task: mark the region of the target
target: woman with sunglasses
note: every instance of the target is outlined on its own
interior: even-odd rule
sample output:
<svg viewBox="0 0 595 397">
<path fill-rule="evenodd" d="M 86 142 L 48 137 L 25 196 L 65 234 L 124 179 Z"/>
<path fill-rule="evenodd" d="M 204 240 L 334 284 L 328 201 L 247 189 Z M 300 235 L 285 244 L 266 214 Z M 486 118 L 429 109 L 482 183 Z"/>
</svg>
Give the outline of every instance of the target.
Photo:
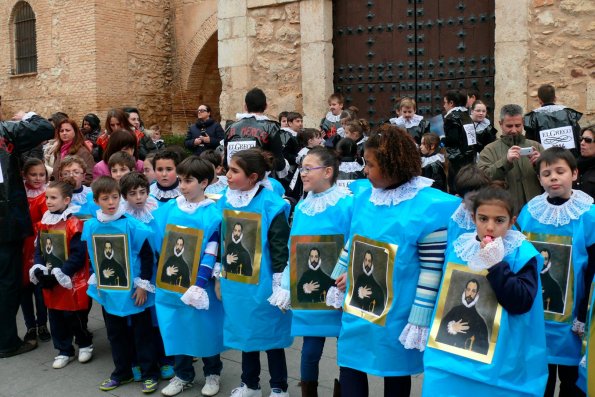
<svg viewBox="0 0 595 397">
<path fill-rule="evenodd" d="M 189 127 L 185 141 L 185 146 L 196 155 L 200 155 L 204 151 L 208 149 L 216 149 L 224 138 L 224 131 L 220 124 L 211 118 L 211 106 L 202 104 L 197 108 L 198 121 Z"/>
<path fill-rule="evenodd" d="M 595 199 L 595 141 L 594 143 L 595 135 L 595 124 L 582 129 L 580 140 L 580 155 L 578 159 L 578 163 L 579 177 L 577 183 L 577 188 L 588 194 Z"/>
</svg>

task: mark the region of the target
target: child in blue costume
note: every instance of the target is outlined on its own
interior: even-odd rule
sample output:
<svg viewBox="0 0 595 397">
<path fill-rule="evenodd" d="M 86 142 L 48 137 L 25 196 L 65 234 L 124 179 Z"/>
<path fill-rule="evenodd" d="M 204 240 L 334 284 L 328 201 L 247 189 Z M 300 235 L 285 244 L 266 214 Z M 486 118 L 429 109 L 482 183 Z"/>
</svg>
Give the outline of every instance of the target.
<svg viewBox="0 0 595 397">
<path fill-rule="evenodd" d="M 215 294 L 212 276 L 218 249 L 221 214 L 214 201 L 206 198 L 204 192 L 209 183 L 214 177 L 214 170 L 210 163 L 196 156 L 190 156 L 181 162 L 176 169 L 180 179 L 180 189 L 182 195 L 164 205 L 158 214 L 161 259 L 157 279 L 156 304 L 157 313 L 166 353 L 175 356 L 175 376 L 161 392 L 167 396 L 173 396 L 192 386 L 195 375 L 193 364 L 193 357 L 202 357 L 206 382 L 201 392 L 205 396 L 215 395 L 219 390 L 219 383 L 222 366 L 219 354 L 223 349 L 223 306 Z M 172 233 L 168 227 L 182 228 L 190 235 L 202 236 L 193 252 L 188 251 L 189 241 L 184 242 L 181 249 L 177 245 L 173 246 L 173 256 L 182 259 L 172 260 L 172 252 L 166 252 L 169 248 L 161 242 Z M 189 267 L 187 257 L 197 261 Z M 188 284 L 184 284 L 186 276 L 179 278 L 182 274 L 189 276 Z M 179 239 L 181 235 L 177 235 L 176 245 L 180 243 Z"/>
<path fill-rule="evenodd" d="M 76 215 L 80 219 L 86 219 L 95 216 L 95 212 L 100 208 L 93 202 L 91 188 L 82 184 L 84 183 L 86 164 L 83 159 L 75 155 L 70 155 L 61 160 L 59 174 L 61 180 L 65 178 L 70 178 L 76 183 L 73 194 L 72 200 L 72 204 L 80 207 Z"/>
<path fill-rule="evenodd" d="M 137 361 L 141 368 L 142 388 L 143 393 L 151 393 L 158 388 L 159 370 L 152 345 L 151 316 L 148 308 L 154 304 L 154 287 L 151 283 L 155 258 L 150 241 L 151 230 L 135 219 L 125 214 L 125 209 L 120 203 L 120 189 L 118 183 L 111 177 L 103 176 L 92 182 L 93 199 L 100 208 L 95 217 L 85 221 L 81 240 L 86 242 L 89 255 L 94 272 L 89 281 L 88 294 L 101 305 L 115 368 L 110 377 L 101 383 L 100 390 L 109 391 L 133 380 L 132 363 L 134 356 L 129 341 L 129 320 L 132 328 Z"/>
<path fill-rule="evenodd" d="M 303 336 L 301 364 L 301 380 L 302 396 L 317 396 L 319 363 L 323 350 L 326 337 L 338 337 L 341 325 L 341 310 L 329 310 L 325 306 L 326 296 L 330 287 L 336 284 L 330 276 L 332 270 L 325 271 L 323 266 L 325 262 L 334 267 L 349 232 L 353 208 L 353 197 L 335 184 L 339 169 L 338 158 L 328 149 L 320 147 L 311 150 L 302 162 L 301 175 L 305 192 L 309 192 L 308 196 L 297 204 L 294 214 L 289 245 L 291 251 L 292 245 L 307 244 L 308 250 L 300 253 L 308 260 L 303 262 L 296 256 L 284 272 L 284 284 L 289 285 L 290 271 L 294 276 L 291 289 L 293 293 L 291 301 L 293 315 L 291 332 L 293 336 Z M 321 237 L 339 236 L 335 257 L 320 248 L 329 243 L 316 245 Z M 270 302 L 286 308 L 282 303 L 288 303 L 288 299 Z M 298 262 L 307 268 L 301 272 L 297 267 Z M 315 303 L 322 304 L 324 307 L 311 307 Z M 289 297 L 289 290 L 284 293 Z"/>
<path fill-rule="evenodd" d="M 473 164 L 470 164 L 463 167 L 455 177 L 455 187 L 458 195 L 463 199 L 459 206 L 450 218 L 448 228 L 448 247 L 462 234 L 470 232 L 475 230 L 475 224 L 473 220 L 473 215 L 471 209 L 473 204 L 473 200 L 478 191 L 482 188 L 490 185 L 490 179 L 480 168 Z"/>
<path fill-rule="evenodd" d="M 544 265 L 540 272 L 543 294 L 543 301 L 549 370 L 549 377 L 545 397 L 554 396 L 556 379 L 560 378 L 560 395 L 582 395 L 575 385 L 578 377 L 578 365 L 581 355 L 581 341 L 573 330 L 573 320 L 575 320 L 575 332 L 578 325 L 576 321 L 578 304 L 588 294 L 582 281 L 587 260 L 583 247 L 577 247 L 575 240 L 581 232 L 579 226 L 581 217 L 586 213 L 595 211 L 592 198 L 584 192 L 572 189 L 573 182 L 578 178 L 577 163 L 572 153 L 566 149 L 553 147 L 542 152 L 536 163 L 539 179 L 545 193 L 532 199 L 522 210 L 518 220 L 521 231 L 526 234 L 528 239 L 534 242 L 544 259 Z M 572 255 L 561 256 L 556 253 L 564 249 L 571 251 Z M 586 233 L 593 233 L 592 229 Z"/>
<path fill-rule="evenodd" d="M 440 278 L 446 243 L 446 230 L 449 217 L 459 204 L 457 198 L 430 187 L 434 181 L 419 176 L 421 172 L 421 161 L 414 142 L 405 130 L 387 124 L 368 139 L 364 154 L 366 164 L 365 172 L 373 187 L 355 197 L 354 207 L 356 211 L 351 222 L 350 237 L 333 273 L 339 290 L 344 290 L 347 278 L 346 296 L 344 301 L 336 289 L 330 288 L 328 304 L 343 306 L 342 326 L 338 344 L 338 363 L 340 367 L 340 387 L 343 396 L 368 396 L 367 373 L 384 377 L 386 396 L 408 396 L 411 388 L 411 375 L 423 372 L 422 355 Z"/>
<path fill-rule="evenodd" d="M 162 151 L 157 152 L 152 161 L 156 177 L 156 182 L 150 186 L 150 195 L 157 200 L 159 208 L 170 200 L 177 198 L 181 194 L 179 190 L 179 181 L 176 174 L 176 167 L 180 161 L 180 156 L 175 152 L 167 149 Z"/>
<path fill-rule="evenodd" d="M 448 251 L 444 277 L 439 296 L 439 304 L 434 314 L 429 344 L 424 357 L 424 382 L 422 388 L 423 396 L 454 396 L 463 394 L 494 397 L 515 396 L 543 396 L 547 376 L 544 327 L 542 316 L 541 288 L 537 271 L 542 261 L 539 254 L 521 232 L 510 230 L 515 220 L 513 202 L 509 192 L 499 187 L 490 186 L 479 191 L 474 200 L 472 209 L 477 230 L 458 237 Z M 452 285 L 455 297 L 461 296 L 448 311 L 444 306 Z M 455 284 L 457 272 L 462 275 L 461 283 Z M 486 309 L 491 302 L 491 312 Z M 458 288 L 463 289 L 462 297 Z M 485 313 L 492 313 L 491 318 Z"/>
<path fill-rule="evenodd" d="M 221 195 L 227 187 L 227 179 L 225 175 L 225 171 L 223 163 L 223 156 L 214 150 L 209 149 L 202 152 L 199 157 L 211 163 L 215 170 L 215 177 L 209 186 L 205 190 L 205 194 L 216 195 Z"/>
<path fill-rule="evenodd" d="M 282 273 L 288 262 L 288 240 L 290 231 L 287 219 L 290 206 L 275 193 L 263 187 L 261 182 L 268 170 L 272 169 L 272 160 L 269 154 L 258 149 L 250 149 L 235 153 L 231 159 L 227 175 L 229 188 L 218 202 L 223 214 L 221 261 L 223 270 L 221 281 L 221 292 L 225 314 L 224 319 L 224 346 L 242 351 L 242 385 L 232 391 L 232 397 L 250 397 L 263 395 L 259 385 L 260 365 L 260 351 L 266 351 L 271 375 L 271 396 L 287 396 L 287 370 L 284 348 L 291 345 L 291 313 L 282 311 L 271 305 L 267 300 L 275 289 L 280 288 Z"/>
</svg>

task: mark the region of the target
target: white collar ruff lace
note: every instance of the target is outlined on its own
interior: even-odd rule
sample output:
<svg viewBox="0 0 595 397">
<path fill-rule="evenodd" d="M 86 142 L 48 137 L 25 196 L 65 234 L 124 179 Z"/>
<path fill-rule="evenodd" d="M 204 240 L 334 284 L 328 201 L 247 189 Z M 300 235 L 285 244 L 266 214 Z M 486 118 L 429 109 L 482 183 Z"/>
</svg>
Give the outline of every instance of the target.
<svg viewBox="0 0 595 397">
<path fill-rule="evenodd" d="M 357 162 L 357 161 L 354 161 L 350 162 L 341 162 L 339 166 L 339 171 L 348 173 L 353 172 L 357 172 L 363 170 L 364 166 L 364 165 Z"/>
<path fill-rule="evenodd" d="M 313 216 L 319 213 L 324 212 L 327 208 L 335 206 L 341 199 L 349 194 L 349 193 L 335 185 L 325 191 L 320 193 L 316 193 L 310 192 L 305 199 L 304 199 L 298 204 L 300 211 L 309 216 Z"/>
<path fill-rule="evenodd" d="M 129 214 L 138 220 L 144 223 L 150 223 L 154 218 L 152 212 L 158 207 L 158 203 L 156 199 L 150 196 L 149 196 L 143 208 L 139 209 L 130 205 L 127 201 L 124 205 L 125 209 L 125 212 Z"/>
<path fill-rule="evenodd" d="M 225 194 L 227 202 L 232 206 L 236 208 L 240 208 L 248 206 L 262 185 L 259 181 L 252 189 L 245 191 L 238 190 L 232 189 L 227 189 Z"/>
<path fill-rule="evenodd" d="M 472 215 L 471 211 L 467 210 L 463 201 L 461 203 L 452 215 L 451 218 L 460 228 L 467 230 L 474 230 L 475 226 Z"/>
<path fill-rule="evenodd" d="M 446 113 L 445 117 L 447 116 L 454 111 L 466 112 L 468 111 L 466 107 L 459 106 L 451 109 Z"/>
<path fill-rule="evenodd" d="M 406 119 L 405 117 L 401 116 L 397 118 L 391 118 L 389 121 L 390 123 L 395 125 L 399 127 L 410 128 L 418 126 L 423 119 L 423 116 L 415 114 L 414 114 L 412 118 L 410 119 Z"/>
<path fill-rule="evenodd" d="M 96 211 L 97 219 L 99 222 L 104 223 L 112 222 L 112 221 L 120 219 L 126 212 L 126 209 L 122 202 L 120 202 L 118 207 L 116 211 L 113 215 L 108 215 L 106 214 L 100 209 Z"/>
<path fill-rule="evenodd" d="M 423 168 L 435 162 L 439 162 L 444 163 L 445 159 L 444 154 L 440 153 L 438 153 L 428 157 L 421 157 L 422 168 Z"/>
<path fill-rule="evenodd" d="M 45 212 L 41 219 L 41 223 L 48 225 L 54 225 L 62 221 L 66 221 L 69 215 L 75 214 L 80 210 L 80 206 L 71 204 L 69 204 L 67 208 L 60 214 L 50 212 L 49 210 Z"/>
<path fill-rule="evenodd" d="M 548 194 L 544 193 L 536 197 L 529 202 L 527 206 L 528 211 L 534 219 L 543 224 L 557 226 L 567 225 L 573 220 L 577 219 L 584 213 L 589 211 L 594 201 L 590 195 L 578 190 L 572 190 L 571 198 L 561 205 L 554 205 L 547 201 Z"/>
<path fill-rule="evenodd" d="M 336 123 L 340 121 L 340 113 L 339 115 L 335 115 L 331 112 L 330 111 L 326 114 L 325 119 L 333 123 Z"/>
<path fill-rule="evenodd" d="M 281 129 L 289 133 L 294 137 L 297 137 L 297 132 L 288 127 L 282 127 Z"/>
<path fill-rule="evenodd" d="M 477 235 L 474 231 L 469 233 L 465 233 L 459 236 L 453 243 L 454 249 L 457 256 L 467 263 L 473 259 L 480 249 L 480 241 L 476 239 Z M 504 247 L 504 255 L 505 257 L 516 250 L 526 239 L 525 235 L 518 231 L 512 230 L 508 230 L 504 237 L 502 238 Z"/>
<path fill-rule="evenodd" d="M 429 187 L 433 184 L 434 180 L 423 177 L 414 177 L 409 181 L 398 187 L 393 189 L 383 189 L 373 188 L 370 198 L 370 202 L 377 206 L 384 205 L 388 206 L 395 205 L 407 200 L 414 198 L 421 189 Z"/>
<path fill-rule="evenodd" d="M 491 122 L 487 118 L 483 118 L 485 119 L 478 123 L 473 122 L 475 123 L 474 124 L 476 131 L 482 131 L 490 126 Z"/>
<path fill-rule="evenodd" d="M 551 113 L 562 110 L 566 108 L 566 106 L 554 104 L 550 105 L 542 106 L 534 110 L 534 112 L 541 113 L 541 112 L 546 113 Z"/>
<path fill-rule="evenodd" d="M 219 194 L 228 186 L 227 179 L 225 176 L 218 176 L 218 181 L 210 185 L 205 189 L 205 193 L 210 194 Z"/>
<path fill-rule="evenodd" d="M 474 306 L 477 302 L 479 298 L 479 293 L 476 294 L 476 296 L 472 302 L 468 303 L 467 302 L 465 298 L 465 291 L 463 291 L 461 300 L 463 305 L 467 308 L 470 308 Z"/>
<path fill-rule="evenodd" d="M 259 121 L 268 120 L 270 120 L 266 115 L 250 113 L 237 113 L 236 116 L 236 120 L 251 118 L 254 118 Z"/>
<path fill-rule="evenodd" d="M 163 190 L 159 188 L 157 183 L 152 184 L 150 187 L 150 194 L 154 196 L 157 200 L 161 201 L 164 199 L 172 199 L 177 197 L 181 195 L 181 193 L 179 190 L 179 183 L 178 181 L 178 185 L 174 188 L 166 190 Z"/>
<path fill-rule="evenodd" d="M 193 214 L 198 208 L 207 206 L 216 203 L 212 200 L 207 198 L 197 203 L 192 203 L 187 200 L 184 196 L 180 196 L 176 198 L 176 203 L 179 209 L 184 212 L 188 214 Z"/>
<path fill-rule="evenodd" d="M 83 185 L 81 190 L 82 191 L 73 193 L 72 202 L 73 202 L 77 204 L 86 204 L 87 202 L 87 198 L 88 194 L 93 190 L 90 187 Z"/>
<path fill-rule="evenodd" d="M 44 184 L 38 189 L 31 189 L 27 187 L 26 188 L 26 194 L 28 198 L 35 198 L 44 193 L 45 193 L 47 187 L 48 186 Z"/>
</svg>

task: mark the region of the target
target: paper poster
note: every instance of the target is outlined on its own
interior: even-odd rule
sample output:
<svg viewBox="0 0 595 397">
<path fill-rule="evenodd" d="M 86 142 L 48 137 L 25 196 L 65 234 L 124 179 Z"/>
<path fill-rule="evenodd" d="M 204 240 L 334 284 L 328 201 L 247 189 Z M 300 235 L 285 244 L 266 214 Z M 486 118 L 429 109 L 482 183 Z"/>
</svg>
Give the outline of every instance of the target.
<svg viewBox="0 0 595 397">
<path fill-rule="evenodd" d="M 234 140 L 236 141 L 229 142 L 227 146 L 227 164 L 230 164 L 231 159 L 233 155 L 237 152 L 255 147 L 257 143 L 255 140 Z"/>
<path fill-rule="evenodd" d="M 576 148 L 575 143 L 574 137 L 573 130 L 571 126 L 566 126 L 550 129 L 540 131 L 540 139 L 542 144 L 545 149 L 556 146 L 562 147 L 568 149 L 572 149 Z"/>
<path fill-rule="evenodd" d="M 476 145 L 477 143 L 475 128 L 476 127 L 472 124 L 464 124 L 463 127 L 465 131 L 467 139 L 467 145 L 469 146 Z"/>
</svg>

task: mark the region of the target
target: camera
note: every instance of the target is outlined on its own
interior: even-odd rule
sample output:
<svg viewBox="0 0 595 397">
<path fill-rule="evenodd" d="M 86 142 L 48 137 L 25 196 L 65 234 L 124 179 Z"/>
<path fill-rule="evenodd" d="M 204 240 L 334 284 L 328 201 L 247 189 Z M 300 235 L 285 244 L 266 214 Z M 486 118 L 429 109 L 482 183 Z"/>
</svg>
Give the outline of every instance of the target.
<svg viewBox="0 0 595 397">
<path fill-rule="evenodd" d="M 521 148 L 520 151 L 520 155 L 523 156 L 528 156 L 533 152 L 534 148 L 532 147 L 527 147 L 525 148 Z"/>
</svg>

